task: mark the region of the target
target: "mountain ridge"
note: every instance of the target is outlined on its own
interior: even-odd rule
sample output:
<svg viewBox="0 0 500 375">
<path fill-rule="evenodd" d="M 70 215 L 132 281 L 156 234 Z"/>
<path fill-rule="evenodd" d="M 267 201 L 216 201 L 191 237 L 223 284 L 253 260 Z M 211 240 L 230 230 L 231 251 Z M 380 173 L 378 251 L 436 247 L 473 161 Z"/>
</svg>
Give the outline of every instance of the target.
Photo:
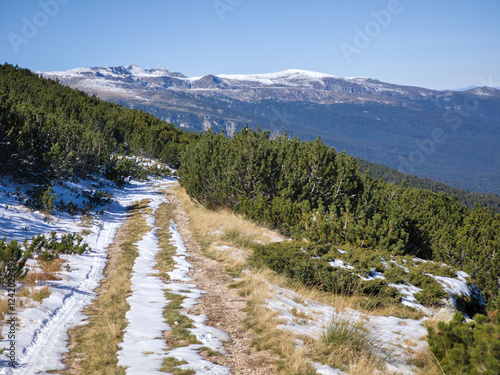
<svg viewBox="0 0 500 375">
<path fill-rule="evenodd" d="M 361 93 L 363 88 L 366 92 L 380 92 L 384 91 L 408 94 L 416 90 L 421 90 L 419 94 L 425 97 L 428 92 L 437 93 L 462 92 L 476 93 L 479 89 L 485 95 L 491 95 L 500 94 L 500 88 L 485 86 L 475 86 L 454 90 L 438 90 L 417 86 L 388 83 L 377 79 L 366 77 L 342 77 L 329 74 L 299 69 L 292 69 L 271 73 L 247 74 L 209 74 L 202 76 L 188 77 L 179 72 L 173 72 L 165 68 L 143 69 L 133 64 L 128 66 L 104 67 L 78 68 L 65 71 L 41 72 L 36 72 L 48 78 L 54 77 L 65 80 L 79 78 L 83 75 L 90 77 L 93 73 L 97 77 L 130 83 L 130 79 L 135 82 L 141 81 L 151 85 L 152 87 L 173 88 L 208 89 L 215 88 L 236 89 L 242 86 L 267 88 L 276 87 L 295 87 L 319 89 L 326 91 L 343 92 L 342 86 L 330 86 L 327 82 L 344 82 L 358 85 Z M 171 78 L 176 79 L 171 81 L 164 79 Z M 237 82 L 244 82 L 238 86 Z M 154 81 L 155 77 L 160 82 Z M 319 83 L 323 87 L 317 87 Z"/>
<path fill-rule="evenodd" d="M 343 78 L 327 74 L 294 69 L 264 74 L 210 74 L 200 77 L 190 77 L 163 68 L 143 69 L 135 65 L 118 67 L 78 68 L 63 72 L 36 72 L 48 78 L 59 79 L 62 83 L 119 104 L 151 113 L 182 128 L 194 131 L 203 131 L 212 128 L 217 131 L 223 130 L 229 135 L 246 126 L 271 131 L 273 135 L 286 131 L 305 140 L 320 137 L 331 146 L 372 162 L 385 165 L 407 173 L 442 181 L 453 186 L 479 192 L 500 193 L 500 90 L 487 87 L 478 87 L 463 91 L 441 91 L 412 86 L 396 85 L 369 78 L 357 77 Z M 433 135 L 436 129 L 443 137 L 435 141 Z"/>
</svg>

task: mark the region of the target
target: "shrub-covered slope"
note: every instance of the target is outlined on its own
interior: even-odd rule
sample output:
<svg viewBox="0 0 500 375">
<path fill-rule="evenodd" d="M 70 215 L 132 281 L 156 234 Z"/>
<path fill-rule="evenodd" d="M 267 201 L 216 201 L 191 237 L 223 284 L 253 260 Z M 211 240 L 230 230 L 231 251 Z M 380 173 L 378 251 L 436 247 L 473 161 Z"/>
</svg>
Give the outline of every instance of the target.
<svg viewBox="0 0 500 375">
<path fill-rule="evenodd" d="M 356 160 L 360 166 L 360 170 L 367 173 L 371 176 L 376 179 L 380 178 L 389 183 L 400 184 L 405 183 L 409 186 L 422 189 L 429 190 L 435 193 L 443 193 L 447 196 L 454 196 L 460 202 L 467 206 L 471 210 L 477 204 L 493 209 L 495 212 L 500 213 L 500 195 L 489 193 L 479 193 L 473 192 L 463 189 L 453 187 L 441 182 L 425 178 L 418 177 L 400 172 L 398 170 L 357 158 Z"/>
<path fill-rule="evenodd" d="M 312 142 L 302 142 L 297 138 L 289 139 L 286 135 L 271 139 L 268 132 L 244 130 L 231 138 L 209 131 L 186 149 L 181 158 L 180 181 L 191 197 L 210 207 L 229 207 L 250 218 L 274 228 L 297 239 L 307 239 L 310 243 L 325 244 L 350 244 L 368 251 L 375 248 L 388 251 L 393 255 L 412 255 L 443 262 L 468 272 L 482 290 L 491 309 L 496 308 L 499 291 L 500 263 L 500 215 L 480 206 L 470 210 L 454 198 L 420 189 L 387 183 L 372 178 L 361 172 L 354 158 L 336 152 L 319 140 Z"/>
<path fill-rule="evenodd" d="M 44 79 L 28 70 L 6 64 L 0 66 L 0 175 L 8 174 L 32 181 L 37 180 L 41 182 L 71 175 L 84 176 L 103 173 L 113 176 L 127 171 L 120 171 L 119 158 L 113 157 L 116 152 L 129 151 L 141 156 L 158 158 L 174 167 L 178 167 L 180 150 L 195 137 L 149 114 L 106 102 L 77 90 L 70 89 L 53 80 Z"/>
<path fill-rule="evenodd" d="M 395 256 L 385 251 L 375 250 L 368 251 L 350 246 L 345 250 L 329 245 L 306 244 L 302 242 L 283 242 L 256 247 L 251 258 L 255 264 L 266 266 L 304 284 L 324 291 L 346 296 L 356 295 L 374 298 L 362 300 L 359 307 L 371 310 L 401 303 L 413 309 L 417 309 L 431 315 L 436 308 L 446 307 L 463 312 L 471 317 L 478 313 L 484 313 L 484 303 L 479 290 L 470 280 L 469 275 L 446 265 L 409 256 Z"/>
</svg>

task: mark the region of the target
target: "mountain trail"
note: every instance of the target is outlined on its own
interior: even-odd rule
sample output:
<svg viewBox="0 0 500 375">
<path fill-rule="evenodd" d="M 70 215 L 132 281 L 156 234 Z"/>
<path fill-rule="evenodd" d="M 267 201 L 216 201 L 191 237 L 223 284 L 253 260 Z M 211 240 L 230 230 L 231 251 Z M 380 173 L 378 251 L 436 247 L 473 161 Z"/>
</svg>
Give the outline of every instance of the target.
<svg viewBox="0 0 500 375">
<path fill-rule="evenodd" d="M 172 206 L 178 231 L 182 236 L 190 257 L 189 261 L 192 266 L 189 276 L 193 278 L 198 288 L 206 292 L 203 297 L 198 300 L 198 304 L 188 310 L 188 314 L 205 314 L 207 318 L 206 325 L 212 326 L 225 332 L 229 336 L 229 340 L 223 344 L 226 354 L 215 355 L 208 357 L 211 362 L 231 368 L 231 374 L 263 374 L 267 375 L 276 373 L 275 364 L 280 358 L 268 351 L 255 351 L 251 345 L 253 334 L 246 329 L 242 323 L 247 314 L 242 310 L 246 307 L 246 301 L 238 295 L 237 289 L 228 287 L 234 281 L 224 268 L 223 264 L 204 256 L 200 245 L 194 238 L 188 227 L 189 219 L 173 191 L 168 190 L 166 194 L 169 201 Z"/>
</svg>

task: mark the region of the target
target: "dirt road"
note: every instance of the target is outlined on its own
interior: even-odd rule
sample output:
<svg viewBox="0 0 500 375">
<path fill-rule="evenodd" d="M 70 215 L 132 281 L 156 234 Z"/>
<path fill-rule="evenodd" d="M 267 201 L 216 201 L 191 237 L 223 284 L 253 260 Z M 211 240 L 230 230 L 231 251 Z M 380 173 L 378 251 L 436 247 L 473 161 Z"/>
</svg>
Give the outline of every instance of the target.
<svg viewBox="0 0 500 375">
<path fill-rule="evenodd" d="M 189 229 L 189 219 L 173 192 L 169 190 L 166 196 L 173 207 L 174 219 L 183 238 L 189 254 L 189 261 L 193 266 L 190 275 L 199 288 L 206 292 L 195 307 L 187 311 L 191 314 L 205 314 L 208 318 L 206 324 L 226 332 L 230 339 L 224 344 L 224 348 L 227 353 L 208 357 L 211 362 L 230 367 L 233 374 L 258 374 L 267 375 L 276 373 L 275 364 L 280 358 L 268 351 L 256 351 L 250 346 L 254 336 L 242 323 L 247 314 L 243 311 L 246 305 L 245 299 L 238 294 L 238 289 L 230 288 L 230 284 L 234 282 L 231 276 L 227 273 L 222 264 L 203 255 L 201 247 L 195 239 Z"/>
</svg>

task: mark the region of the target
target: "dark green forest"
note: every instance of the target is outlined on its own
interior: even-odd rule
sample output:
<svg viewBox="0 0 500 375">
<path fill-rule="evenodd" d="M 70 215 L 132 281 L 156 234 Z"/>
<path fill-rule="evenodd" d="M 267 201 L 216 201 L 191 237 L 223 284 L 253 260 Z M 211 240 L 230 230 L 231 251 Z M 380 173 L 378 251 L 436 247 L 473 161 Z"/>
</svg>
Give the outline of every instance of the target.
<svg viewBox="0 0 500 375">
<path fill-rule="evenodd" d="M 405 183 L 409 186 L 432 191 L 436 193 L 443 193 L 447 196 L 452 196 L 456 197 L 458 201 L 464 204 L 471 210 L 477 204 L 493 209 L 495 212 L 500 213 L 500 195 L 496 194 L 471 192 L 467 190 L 458 188 L 452 187 L 442 182 L 432 180 L 428 178 L 422 178 L 400 172 L 398 170 L 364 160 L 356 158 L 357 163 L 360 165 L 360 170 L 367 173 L 376 179 L 380 178 L 387 182 L 397 184 Z"/>
<path fill-rule="evenodd" d="M 42 78 L 28 70 L 5 64 L 0 66 L 0 175 L 12 175 L 19 179 L 43 183 L 60 178 L 64 179 L 70 176 L 106 175 L 112 178 L 126 172 L 120 162 L 117 153 L 130 153 L 141 156 L 159 159 L 173 167 L 179 167 L 179 155 L 184 146 L 193 140 L 197 136 L 181 130 L 149 114 L 110 103 L 62 85 L 55 81 Z"/>
<path fill-rule="evenodd" d="M 327 146 L 322 141 L 302 142 L 297 137 L 289 138 L 284 135 L 271 140 L 269 132 L 243 130 L 231 138 L 209 131 L 202 135 L 199 141 L 188 146 L 181 158 L 180 181 L 190 196 L 210 208 L 228 207 L 245 216 L 293 238 L 319 244 L 349 244 L 368 251 L 375 249 L 388 251 L 395 255 L 413 255 L 432 260 L 445 262 L 470 274 L 481 289 L 491 309 L 497 308 L 499 300 L 500 262 L 500 214 L 479 205 L 470 210 L 455 198 L 402 184 L 387 183 L 361 172 L 354 158 Z"/>
</svg>

